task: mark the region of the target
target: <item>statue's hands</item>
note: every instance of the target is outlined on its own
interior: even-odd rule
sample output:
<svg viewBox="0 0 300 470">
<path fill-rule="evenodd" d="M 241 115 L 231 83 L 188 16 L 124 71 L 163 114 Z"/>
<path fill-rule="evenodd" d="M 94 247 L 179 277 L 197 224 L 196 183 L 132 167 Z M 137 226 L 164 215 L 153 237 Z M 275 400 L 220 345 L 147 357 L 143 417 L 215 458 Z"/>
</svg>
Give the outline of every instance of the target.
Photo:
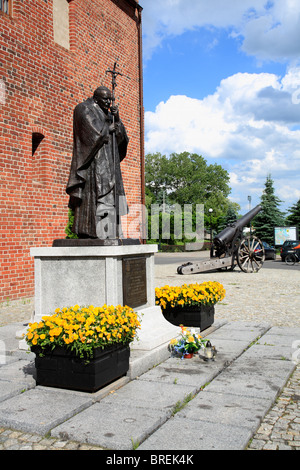
<svg viewBox="0 0 300 470">
<path fill-rule="evenodd" d="M 119 110 L 118 106 L 114 105 L 112 107 L 111 105 L 110 111 L 114 118 L 114 123 L 110 124 L 109 127 L 109 133 L 111 133 L 115 132 L 117 127 L 116 124 L 117 123 L 119 122 Z"/>
<path fill-rule="evenodd" d="M 119 110 L 118 106 L 114 105 L 112 105 L 110 110 L 112 115 L 114 116 L 115 120 L 115 122 L 118 122 L 119 120 Z"/>
</svg>

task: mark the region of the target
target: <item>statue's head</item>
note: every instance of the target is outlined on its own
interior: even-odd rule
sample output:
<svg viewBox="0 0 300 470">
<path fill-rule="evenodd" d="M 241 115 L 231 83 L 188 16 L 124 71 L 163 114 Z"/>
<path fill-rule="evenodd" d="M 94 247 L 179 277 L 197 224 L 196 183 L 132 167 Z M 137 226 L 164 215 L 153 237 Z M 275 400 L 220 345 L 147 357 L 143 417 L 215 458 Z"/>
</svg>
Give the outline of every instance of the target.
<svg viewBox="0 0 300 470">
<path fill-rule="evenodd" d="M 99 105 L 102 110 L 106 112 L 109 110 L 111 104 L 112 98 L 111 92 L 108 88 L 104 86 L 99 86 L 94 92 L 93 98 L 95 102 Z"/>
</svg>

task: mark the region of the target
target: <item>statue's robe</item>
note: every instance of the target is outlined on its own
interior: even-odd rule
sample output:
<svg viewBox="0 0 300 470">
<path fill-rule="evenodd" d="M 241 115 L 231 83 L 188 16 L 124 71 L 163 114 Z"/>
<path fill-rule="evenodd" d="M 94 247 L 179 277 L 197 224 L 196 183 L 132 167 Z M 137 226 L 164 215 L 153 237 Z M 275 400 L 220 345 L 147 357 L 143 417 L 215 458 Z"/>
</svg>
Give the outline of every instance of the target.
<svg viewBox="0 0 300 470">
<path fill-rule="evenodd" d="M 108 131 L 113 119 L 111 113 L 105 114 L 95 101 L 90 98 L 76 106 L 74 111 L 73 128 L 73 154 L 69 179 L 66 190 L 69 195 L 69 206 L 74 212 L 74 222 L 72 230 L 81 238 L 97 238 L 96 227 L 97 223 L 96 216 L 97 210 L 101 213 L 101 206 L 114 206 L 117 210 L 117 216 L 126 215 L 128 211 L 120 166 L 120 162 L 125 158 L 129 139 L 122 121 L 116 122 L 115 136 Z M 115 157 L 113 153 L 113 138 L 115 138 Z"/>
</svg>

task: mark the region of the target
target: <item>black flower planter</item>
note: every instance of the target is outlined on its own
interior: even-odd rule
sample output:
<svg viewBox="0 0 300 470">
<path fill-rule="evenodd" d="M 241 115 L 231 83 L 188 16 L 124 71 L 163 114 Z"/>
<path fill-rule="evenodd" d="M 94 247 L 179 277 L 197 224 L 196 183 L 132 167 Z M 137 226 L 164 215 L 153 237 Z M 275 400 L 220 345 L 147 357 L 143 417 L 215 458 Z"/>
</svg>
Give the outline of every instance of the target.
<svg viewBox="0 0 300 470">
<path fill-rule="evenodd" d="M 89 359 L 89 362 L 76 356 L 73 352 L 67 350 L 59 346 L 52 351 L 46 352 L 37 347 L 30 348 L 36 355 L 35 361 L 36 373 L 36 381 L 38 385 L 74 390 L 93 393 L 126 374 L 129 369 L 129 364 L 130 350 L 129 345 L 113 345 L 104 349 L 100 348 L 95 349 L 93 358 Z M 39 355 L 42 352 L 43 356 Z"/>
<path fill-rule="evenodd" d="M 199 327 L 201 331 L 206 329 L 214 323 L 214 306 L 204 305 L 197 306 L 191 306 L 187 307 L 185 306 L 181 307 L 181 306 L 171 308 L 163 309 L 162 310 L 163 315 L 167 321 L 176 326 L 182 325 L 188 327 Z"/>
</svg>

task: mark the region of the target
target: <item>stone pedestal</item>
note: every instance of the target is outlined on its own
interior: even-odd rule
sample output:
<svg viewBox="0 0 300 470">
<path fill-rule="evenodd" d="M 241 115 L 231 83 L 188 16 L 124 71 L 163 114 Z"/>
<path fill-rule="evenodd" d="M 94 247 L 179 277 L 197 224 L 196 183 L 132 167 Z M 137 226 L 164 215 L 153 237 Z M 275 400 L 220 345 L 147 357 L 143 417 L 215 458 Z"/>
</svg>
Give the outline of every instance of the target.
<svg viewBox="0 0 300 470">
<path fill-rule="evenodd" d="M 170 340 L 176 333 L 178 329 L 165 320 L 159 307 L 155 306 L 154 263 L 154 255 L 157 250 L 157 245 L 130 245 L 128 246 L 84 246 L 32 248 L 30 253 L 34 258 L 35 280 L 35 310 L 34 321 L 40 321 L 43 316 L 54 313 L 55 309 L 76 305 L 87 305 L 101 306 L 105 304 L 110 305 L 128 305 L 142 315 L 142 327 L 138 335 L 140 339 L 131 345 L 131 349 L 151 350 Z"/>
</svg>

